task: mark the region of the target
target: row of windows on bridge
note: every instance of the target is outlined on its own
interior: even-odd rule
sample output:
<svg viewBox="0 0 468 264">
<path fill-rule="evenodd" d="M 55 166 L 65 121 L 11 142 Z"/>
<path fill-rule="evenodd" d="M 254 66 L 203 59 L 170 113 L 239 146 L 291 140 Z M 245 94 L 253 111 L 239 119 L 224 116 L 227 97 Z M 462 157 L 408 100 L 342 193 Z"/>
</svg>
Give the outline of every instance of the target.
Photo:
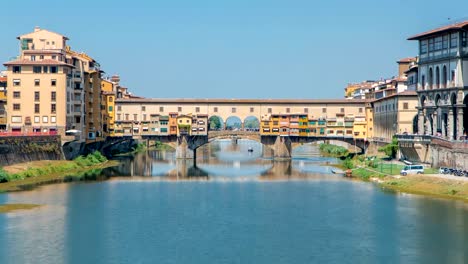
<svg viewBox="0 0 468 264">
<path fill-rule="evenodd" d="M 235 113 L 237 112 L 237 108 L 236 107 L 232 107 L 231 109 L 231 113 Z M 200 113 L 200 107 L 195 107 L 195 111 L 196 113 Z M 254 107 L 250 107 L 250 113 L 254 113 L 255 112 L 255 108 Z M 292 109 L 288 108 L 284 108 L 286 113 L 290 113 Z M 268 108 L 267 110 L 269 114 L 272 114 L 273 112 L 272 108 Z M 159 112 L 164 112 L 164 108 L 165 107 L 161 106 L 159 108 Z M 214 107 L 212 112 L 217 113 L 218 111 L 218 107 Z M 146 106 L 141 106 L 141 111 L 145 112 L 146 110 Z M 304 108 L 304 113 L 309 113 L 309 108 Z M 345 113 L 345 108 L 340 108 L 340 113 Z M 117 111 L 122 111 L 122 107 L 121 106 L 117 106 Z M 326 113 L 327 112 L 327 108 L 322 108 L 322 113 Z M 182 112 L 183 111 L 182 107 L 178 107 L 178 112 Z M 358 108 L 359 113 L 363 113 L 363 108 Z"/>
</svg>

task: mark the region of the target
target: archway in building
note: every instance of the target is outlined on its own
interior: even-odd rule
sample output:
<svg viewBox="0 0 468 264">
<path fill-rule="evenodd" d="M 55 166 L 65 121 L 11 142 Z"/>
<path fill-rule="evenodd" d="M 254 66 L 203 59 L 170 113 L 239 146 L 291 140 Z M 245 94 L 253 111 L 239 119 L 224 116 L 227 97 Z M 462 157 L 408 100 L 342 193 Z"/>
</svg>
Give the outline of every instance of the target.
<svg viewBox="0 0 468 264">
<path fill-rule="evenodd" d="M 429 89 L 433 89 L 433 76 L 434 78 L 433 74 L 433 70 L 431 67 L 429 70 L 429 81 L 428 79 L 429 83 Z"/>
<path fill-rule="evenodd" d="M 218 116 L 211 116 L 208 121 L 208 130 L 216 131 L 220 130 L 224 130 L 224 123 L 222 118 Z"/>
<path fill-rule="evenodd" d="M 441 135 L 442 133 L 442 109 L 440 106 L 441 102 L 441 98 L 440 94 L 437 94 L 435 98 L 435 104 L 436 108 L 437 118 L 436 120 L 433 120 L 437 125 L 435 133 Z"/>
<path fill-rule="evenodd" d="M 447 86 L 447 68 L 444 64 L 442 74 L 442 88 L 446 88 Z"/>
<path fill-rule="evenodd" d="M 419 116 L 417 113 L 413 119 L 412 128 L 412 133 L 415 134 L 419 134 L 418 128 L 418 124 Z"/>
<path fill-rule="evenodd" d="M 452 93 L 450 97 L 450 100 L 452 111 L 453 116 L 452 114 L 453 125 L 451 128 L 452 131 L 449 131 L 449 133 L 452 133 L 454 139 L 456 139 L 458 137 L 457 133 L 457 129 L 456 129 L 458 124 L 456 116 L 457 115 L 456 106 L 455 108 L 456 102 L 456 93 Z"/>
<path fill-rule="evenodd" d="M 247 131 L 259 131 L 260 127 L 260 122 L 258 118 L 254 116 L 249 116 L 244 119 L 244 130 Z"/>
<path fill-rule="evenodd" d="M 226 119 L 225 128 L 227 130 L 238 130 L 242 129 L 242 121 L 239 117 L 235 116 L 231 116 Z"/>
<path fill-rule="evenodd" d="M 465 95 L 463 103 L 465 105 L 463 115 L 463 122 L 464 126 L 463 136 L 465 136 L 465 140 L 467 139 L 466 137 L 468 133 L 468 94 L 466 95 Z"/>
</svg>

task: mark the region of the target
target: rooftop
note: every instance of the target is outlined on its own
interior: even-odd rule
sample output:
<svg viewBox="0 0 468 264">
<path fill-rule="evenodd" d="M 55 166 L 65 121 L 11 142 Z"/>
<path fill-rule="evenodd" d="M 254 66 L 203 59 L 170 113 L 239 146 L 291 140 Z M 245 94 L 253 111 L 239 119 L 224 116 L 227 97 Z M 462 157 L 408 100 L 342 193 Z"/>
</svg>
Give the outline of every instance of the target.
<svg viewBox="0 0 468 264">
<path fill-rule="evenodd" d="M 354 104 L 362 104 L 368 102 L 364 99 L 355 99 L 351 100 L 347 99 L 220 99 L 222 98 L 214 99 L 208 98 L 204 99 L 190 98 L 136 98 L 122 99 L 124 98 L 115 100 L 121 103 L 172 103 L 176 104 L 185 103 L 226 104 Z"/>
<path fill-rule="evenodd" d="M 59 61 L 50 59 L 46 59 L 37 61 L 34 61 L 23 59 L 19 60 L 11 61 L 4 63 L 4 66 L 17 65 L 64 65 L 72 67 L 75 67 L 72 65 L 68 64 L 64 62 Z"/>
<path fill-rule="evenodd" d="M 423 38 L 428 37 L 435 34 L 444 32 L 448 31 L 452 31 L 461 29 L 467 26 L 468 26 L 468 20 L 465 20 L 465 21 L 453 23 L 449 25 L 447 25 L 431 30 L 418 34 L 412 36 L 407 39 L 410 40 L 418 40 Z"/>
</svg>

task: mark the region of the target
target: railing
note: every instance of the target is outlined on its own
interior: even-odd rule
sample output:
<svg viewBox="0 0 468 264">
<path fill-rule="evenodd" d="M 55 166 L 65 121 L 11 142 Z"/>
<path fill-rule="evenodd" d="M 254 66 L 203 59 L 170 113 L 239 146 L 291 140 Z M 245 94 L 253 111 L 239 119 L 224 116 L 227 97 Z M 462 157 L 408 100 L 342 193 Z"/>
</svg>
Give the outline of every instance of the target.
<svg viewBox="0 0 468 264">
<path fill-rule="evenodd" d="M 424 135 L 408 134 L 398 134 L 394 136 L 398 139 L 399 142 L 410 142 L 419 143 L 430 144 L 432 140 L 432 136 L 428 135 Z"/>
</svg>

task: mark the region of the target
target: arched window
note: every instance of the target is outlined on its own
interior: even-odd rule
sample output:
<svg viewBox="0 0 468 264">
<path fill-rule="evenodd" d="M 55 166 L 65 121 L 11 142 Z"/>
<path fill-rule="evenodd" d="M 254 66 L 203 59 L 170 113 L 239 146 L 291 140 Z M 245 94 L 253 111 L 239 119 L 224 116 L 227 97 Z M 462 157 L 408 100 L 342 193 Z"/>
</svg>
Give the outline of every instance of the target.
<svg viewBox="0 0 468 264">
<path fill-rule="evenodd" d="M 429 89 L 433 89 L 433 70 L 434 69 L 430 68 L 429 73 L 429 78 L 428 83 L 429 81 L 428 85 L 429 83 Z"/>
<path fill-rule="evenodd" d="M 435 87 L 436 89 L 440 88 L 440 71 L 438 65 L 436 68 L 436 74 L 435 79 L 436 79 L 435 83 L 436 83 Z"/>
<path fill-rule="evenodd" d="M 426 86 L 425 79 L 425 75 L 422 75 L 421 78 L 421 85 L 422 85 L 421 89 L 424 90 L 426 89 L 425 84 Z"/>
<path fill-rule="evenodd" d="M 442 75 L 442 88 L 446 88 L 447 84 L 447 69 L 445 65 L 444 64 Z"/>
</svg>

